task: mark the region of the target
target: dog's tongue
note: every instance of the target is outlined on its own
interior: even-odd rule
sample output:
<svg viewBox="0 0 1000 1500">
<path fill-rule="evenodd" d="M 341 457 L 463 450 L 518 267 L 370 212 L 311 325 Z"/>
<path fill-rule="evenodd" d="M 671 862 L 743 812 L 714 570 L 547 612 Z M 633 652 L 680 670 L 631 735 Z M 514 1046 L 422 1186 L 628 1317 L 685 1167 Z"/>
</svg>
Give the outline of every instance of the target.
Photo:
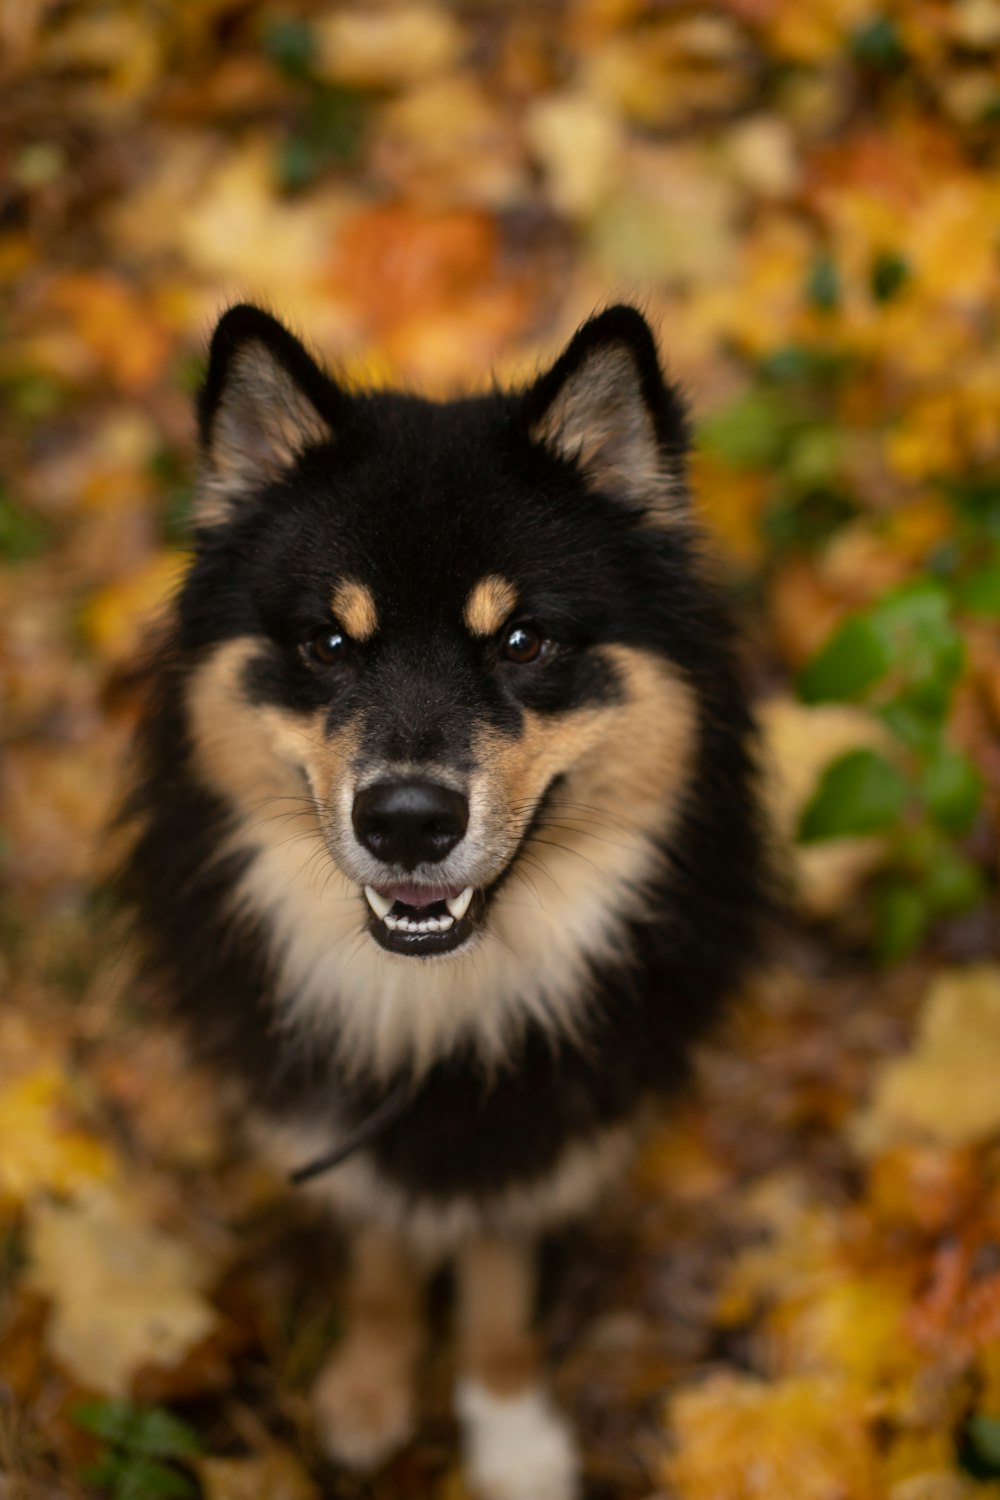
<svg viewBox="0 0 1000 1500">
<path fill-rule="evenodd" d="M 455 897 L 461 893 L 462 887 L 451 885 L 400 885 L 379 888 L 379 894 L 391 901 L 398 902 L 410 907 L 418 909 Z"/>
</svg>

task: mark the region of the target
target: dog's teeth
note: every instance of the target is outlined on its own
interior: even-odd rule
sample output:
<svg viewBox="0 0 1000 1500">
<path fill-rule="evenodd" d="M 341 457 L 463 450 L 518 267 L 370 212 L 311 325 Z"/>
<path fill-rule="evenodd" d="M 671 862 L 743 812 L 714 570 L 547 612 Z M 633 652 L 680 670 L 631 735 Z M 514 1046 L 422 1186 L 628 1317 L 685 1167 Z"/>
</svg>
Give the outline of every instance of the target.
<svg viewBox="0 0 1000 1500">
<path fill-rule="evenodd" d="M 394 917 L 388 916 L 383 919 L 387 927 L 391 929 L 413 934 L 424 934 L 434 932 L 443 932 L 449 929 L 453 924 L 453 918 L 449 916 L 444 916 L 417 921 L 407 916 Z"/>
<path fill-rule="evenodd" d="M 471 902 L 473 894 L 473 886 L 468 886 L 457 896 L 446 900 L 446 905 L 453 919 L 460 920 L 465 914 Z"/>
<path fill-rule="evenodd" d="M 370 886 L 365 886 L 364 891 L 369 904 L 375 915 L 383 920 L 387 920 L 393 902 L 387 899 Z"/>
</svg>

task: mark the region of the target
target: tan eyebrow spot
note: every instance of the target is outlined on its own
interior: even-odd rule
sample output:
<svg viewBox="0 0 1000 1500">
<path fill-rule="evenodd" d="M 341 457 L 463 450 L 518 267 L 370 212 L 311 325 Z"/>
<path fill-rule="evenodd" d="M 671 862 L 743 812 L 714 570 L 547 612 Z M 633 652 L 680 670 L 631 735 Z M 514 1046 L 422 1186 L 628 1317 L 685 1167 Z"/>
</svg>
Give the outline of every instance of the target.
<svg viewBox="0 0 1000 1500">
<path fill-rule="evenodd" d="M 513 610 L 517 600 L 517 592 L 513 585 L 500 575 L 492 574 L 483 576 L 470 592 L 464 608 L 464 622 L 472 634 L 480 636 L 490 636 L 496 632 Z"/>
<path fill-rule="evenodd" d="M 331 607 L 338 621 L 352 638 L 359 641 L 366 641 L 376 632 L 378 619 L 374 597 L 367 586 L 356 580 L 344 579 L 335 586 L 331 601 Z"/>
</svg>

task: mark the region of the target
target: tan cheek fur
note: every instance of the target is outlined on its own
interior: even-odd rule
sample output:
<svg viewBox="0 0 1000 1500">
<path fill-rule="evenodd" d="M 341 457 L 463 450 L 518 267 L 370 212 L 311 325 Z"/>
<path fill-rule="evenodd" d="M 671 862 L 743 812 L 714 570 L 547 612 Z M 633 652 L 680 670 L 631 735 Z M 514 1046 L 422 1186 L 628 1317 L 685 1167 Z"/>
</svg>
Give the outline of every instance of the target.
<svg viewBox="0 0 1000 1500">
<path fill-rule="evenodd" d="M 464 608 L 464 620 L 467 628 L 474 636 L 489 637 L 497 632 L 514 609 L 517 599 L 517 593 L 512 583 L 499 575 L 485 575 L 471 590 Z"/>
<path fill-rule="evenodd" d="M 628 647 L 605 647 L 605 654 L 615 667 L 625 691 L 625 703 L 586 708 L 555 717 L 526 712 L 524 732 L 516 741 L 489 731 L 476 740 L 476 758 L 483 771 L 479 786 L 492 822 L 523 825 L 553 778 L 566 776 L 566 789 L 555 793 L 554 808 L 579 811 L 580 838 L 585 840 L 588 817 L 595 837 L 627 826 L 652 834 L 666 832 L 678 793 L 690 777 L 697 730 L 697 712 L 693 693 L 676 672 L 658 658 Z"/>
<path fill-rule="evenodd" d="M 302 716 L 272 705 L 248 703 L 242 681 L 248 663 L 260 652 L 263 642 L 246 636 L 224 643 L 194 675 L 187 696 L 195 764 L 200 780 L 251 820 L 257 819 L 259 838 L 271 842 L 276 824 L 279 838 L 292 838 L 297 831 L 318 834 L 317 819 L 296 769 L 304 770 L 314 795 L 323 802 L 346 780 L 347 767 L 356 752 L 356 734 L 350 727 L 332 736 L 325 731 L 323 708 Z"/>
</svg>

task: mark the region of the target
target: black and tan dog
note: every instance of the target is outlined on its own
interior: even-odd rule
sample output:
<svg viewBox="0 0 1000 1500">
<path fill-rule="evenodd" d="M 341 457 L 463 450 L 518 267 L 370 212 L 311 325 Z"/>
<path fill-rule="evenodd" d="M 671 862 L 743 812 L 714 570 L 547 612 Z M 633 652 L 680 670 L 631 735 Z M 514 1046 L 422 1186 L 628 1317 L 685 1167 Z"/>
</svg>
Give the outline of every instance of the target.
<svg viewBox="0 0 1000 1500">
<path fill-rule="evenodd" d="M 754 815 L 750 717 L 736 677 L 728 622 L 702 562 L 685 492 L 686 423 L 681 398 L 662 376 L 651 331 L 637 310 L 615 306 L 584 325 L 552 368 L 528 388 L 437 404 L 401 393 L 349 391 L 326 376 L 285 328 L 261 310 L 241 305 L 221 318 L 199 407 L 202 450 L 195 557 L 154 666 L 152 700 L 141 730 L 128 881 L 150 961 L 195 1046 L 243 1086 L 249 1114 L 291 1165 L 328 1150 L 393 1098 L 394 1117 L 318 1185 L 355 1233 L 348 1325 L 314 1395 L 320 1436 L 331 1455 L 359 1467 L 380 1462 L 410 1432 L 422 1271 L 454 1256 L 458 1290 L 458 1404 L 471 1483 L 484 1497 L 563 1500 L 577 1489 L 573 1442 L 542 1387 L 532 1333 L 533 1259 L 538 1237 L 585 1212 L 627 1161 L 645 1105 L 677 1083 L 687 1052 L 750 961 L 764 903 L 761 846 Z"/>
</svg>

